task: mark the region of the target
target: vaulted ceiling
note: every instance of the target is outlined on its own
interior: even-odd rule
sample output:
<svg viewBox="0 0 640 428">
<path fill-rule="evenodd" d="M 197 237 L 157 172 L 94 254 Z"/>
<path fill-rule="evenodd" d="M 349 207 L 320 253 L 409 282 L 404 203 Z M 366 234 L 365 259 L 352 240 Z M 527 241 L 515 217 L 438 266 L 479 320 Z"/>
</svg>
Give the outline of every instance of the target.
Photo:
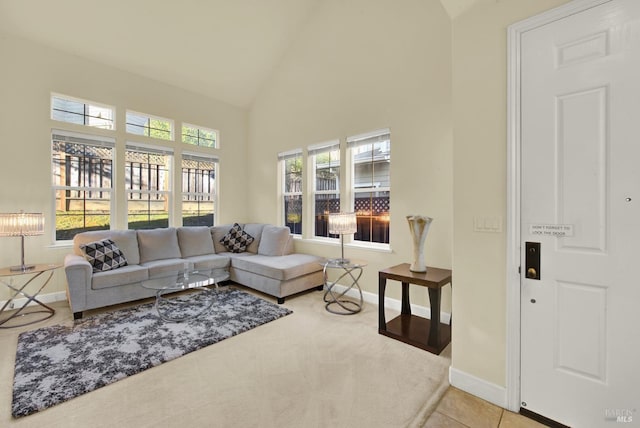
<svg viewBox="0 0 640 428">
<path fill-rule="evenodd" d="M 50 1 L 0 0 L 0 32 L 8 33 L 86 58 L 242 107 L 249 106 L 264 83 L 308 20 L 312 18 L 314 11 L 324 0 L 192 0 L 170 1 L 146 0 L 60 0 Z M 497 0 L 440 0 L 452 20 L 475 4 L 501 1 Z"/>
</svg>

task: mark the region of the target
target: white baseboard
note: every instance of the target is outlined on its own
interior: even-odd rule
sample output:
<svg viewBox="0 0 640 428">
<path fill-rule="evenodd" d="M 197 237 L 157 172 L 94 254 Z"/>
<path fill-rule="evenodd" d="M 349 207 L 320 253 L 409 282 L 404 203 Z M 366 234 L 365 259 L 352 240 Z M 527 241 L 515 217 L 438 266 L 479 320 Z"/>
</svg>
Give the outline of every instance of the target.
<svg viewBox="0 0 640 428">
<path fill-rule="evenodd" d="M 37 299 L 43 303 L 51 303 L 59 301 L 64 301 L 67 299 L 66 292 L 56 292 L 37 295 Z M 412 313 L 426 318 L 430 318 L 430 308 L 418 305 L 411 304 Z M 400 300 L 385 297 L 385 307 L 391 309 L 401 311 L 401 304 Z M 371 304 L 378 305 L 378 295 L 370 292 L 363 291 L 363 297 L 364 301 Z M 25 303 L 27 299 L 23 297 L 14 299 L 6 310 L 14 309 L 20 307 Z M 441 312 L 441 323 L 450 324 L 451 314 L 446 312 Z M 352 289 L 344 295 L 354 298 L 358 298 L 357 290 Z M 347 287 L 337 283 L 334 287 L 339 292 L 344 291 Z M 4 306 L 6 299 L 0 302 L 0 308 Z M 36 305 L 32 301 L 28 306 Z"/>
<path fill-rule="evenodd" d="M 37 300 L 45 304 L 50 303 L 61 301 L 66 301 L 67 297 L 65 292 L 54 292 L 52 293 L 40 294 L 37 296 Z M 21 298 L 17 298 L 12 301 L 6 309 L 6 310 L 10 310 L 22 307 L 26 303 L 27 299 L 25 296 Z M 2 300 L 0 303 L 0 309 L 4 306 L 7 300 Z M 37 304 L 31 301 L 27 307 L 32 306 Z"/>
<path fill-rule="evenodd" d="M 503 408 L 507 407 L 507 389 L 457 369 L 450 367 L 449 370 L 449 381 L 452 386 L 469 393 L 491 403 Z"/>
<path fill-rule="evenodd" d="M 430 319 L 430 308 L 418 305 L 411 304 L 411 308 L 412 314 Z M 399 312 L 401 309 L 401 301 L 396 299 L 385 297 L 385 308 L 396 310 Z M 370 292 L 363 291 L 363 300 L 368 303 L 378 306 L 378 295 Z M 441 322 L 445 324 L 450 324 L 451 314 L 446 312 L 441 312 Z M 354 298 L 359 298 L 358 291 L 352 288 L 352 289 L 344 295 Z M 337 283 L 334 287 L 339 293 L 343 292 L 347 287 Z"/>
</svg>

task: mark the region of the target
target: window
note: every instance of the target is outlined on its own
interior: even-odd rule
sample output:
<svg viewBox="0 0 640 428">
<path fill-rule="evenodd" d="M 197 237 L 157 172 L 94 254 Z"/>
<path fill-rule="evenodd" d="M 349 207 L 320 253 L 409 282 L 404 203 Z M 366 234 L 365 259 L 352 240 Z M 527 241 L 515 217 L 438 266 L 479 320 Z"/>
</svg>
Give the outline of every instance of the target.
<svg viewBox="0 0 640 428">
<path fill-rule="evenodd" d="M 194 126 L 196 125 L 183 124 L 182 129 L 182 142 L 186 144 L 190 144 L 198 146 L 213 148 L 217 148 L 217 143 L 218 139 L 217 136 L 218 132 L 215 130 Z"/>
<path fill-rule="evenodd" d="M 145 136 L 163 140 L 173 140 L 173 121 L 168 119 L 153 116 L 141 113 L 127 111 L 126 116 L 126 132 L 132 134 Z"/>
<path fill-rule="evenodd" d="M 169 223 L 171 184 L 171 173 L 170 168 L 173 152 L 169 149 L 150 147 L 127 142 L 125 158 L 125 180 L 127 196 L 128 228 L 133 229 L 142 229 L 162 227 L 168 227 Z"/>
<path fill-rule="evenodd" d="M 357 218 L 358 230 L 353 239 L 359 241 L 389 244 L 390 173 L 390 131 L 386 129 L 347 138 L 347 144 L 351 155 L 353 206 Z"/>
<path fill-rule="evenodd" d="M 302 149 L 297 150 L 279 154 L 278 157 L 282 172 L 282 198 L 284 218 L 283 219 L 284 225 L 290 228 L 292 234 L 302 235 Z"/>
<path fill-rule="evenodd" d="M 182 158 L 182 220 L 184 226 L 213 226 L 217 200 L 216 179 L 218 159 L 214 157 L 206 157 L 202 155 L 183 153 Z"/>
<path fill-rule="evenodd" d="M 114 108 L 91 102 L 81 100 L 59 95 L 52 95 L 51 100 L 51 118 L 58 121 L 112 130 L 114 127 Z"/>
<path fill-rule="evenodd" d="M 75 234 L 86 231 L 110 229 L 111 220 L 111 205 L 113 186 L 112 180 L 114 140 L 106 137 L 98 137 L 53 130 L 52 135 L 52 169 L 55 206 L 55 241 L 72 240 Z"/>
<path fill-rule="evenodd" d="M 340 212 L 340 148 L 339 141 L 334 141 L 309 147 L 308 152 L 311 167 L 313 171 L 313 185 L 312 189 L 314 206 L 313 210 L 314 216 L 314 235 L 318 237 L 329 237 L 328 226 L 328 214 Z M 336 237 L 334 234 L 330 237 Z"/>
</svg>

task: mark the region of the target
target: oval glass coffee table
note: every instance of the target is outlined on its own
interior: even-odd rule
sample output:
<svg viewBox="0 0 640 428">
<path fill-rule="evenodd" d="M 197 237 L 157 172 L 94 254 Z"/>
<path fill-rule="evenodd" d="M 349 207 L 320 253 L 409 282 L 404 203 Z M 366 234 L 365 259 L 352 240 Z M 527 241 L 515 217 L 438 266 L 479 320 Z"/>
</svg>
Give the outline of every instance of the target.
<svg viewBox="0 0 640 428">
<path fill-rule="evenodd" d="M 229 272 L 225 269 L 213 269 L 197 270 L 189 269 L 173 270 L 160 273 L 142 282 L 142 286 L 146 288 L 156 290 L 156 300 L 154 306 L 159 316 L 163 321 L 172 322 L 184 322 L 198 317 L 209 311 L 215 301 L 215 292 L 218 288 L 218 284 L 229 279 Z M 191 290 L 207 294 L 198 308 L 193 308 L 193 302 L 170 297 L 167 295 L 186 290 Z"/>
</svg>

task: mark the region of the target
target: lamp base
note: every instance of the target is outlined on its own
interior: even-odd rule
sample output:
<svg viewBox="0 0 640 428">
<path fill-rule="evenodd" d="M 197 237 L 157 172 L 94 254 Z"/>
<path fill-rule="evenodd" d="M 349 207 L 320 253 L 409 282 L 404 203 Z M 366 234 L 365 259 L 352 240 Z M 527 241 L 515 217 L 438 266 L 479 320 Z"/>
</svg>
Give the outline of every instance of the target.
<svg viewBox="0 0 640 428">
<path fill-rule="evenodd" d="M 350 259 L 342 258 L 338 258 L 334 259 L 331 259 L 331 261 L 337 264 L 348 264 L 350 263 Z"/>
<path fill-rule="evenodd" d="M 25 272 L 31 270 L 35 268 L 35 265 L 18 265 L 16 266 L 12 266 L 10 267 L 10 271 L 18 271 Z"/>
</svg>

